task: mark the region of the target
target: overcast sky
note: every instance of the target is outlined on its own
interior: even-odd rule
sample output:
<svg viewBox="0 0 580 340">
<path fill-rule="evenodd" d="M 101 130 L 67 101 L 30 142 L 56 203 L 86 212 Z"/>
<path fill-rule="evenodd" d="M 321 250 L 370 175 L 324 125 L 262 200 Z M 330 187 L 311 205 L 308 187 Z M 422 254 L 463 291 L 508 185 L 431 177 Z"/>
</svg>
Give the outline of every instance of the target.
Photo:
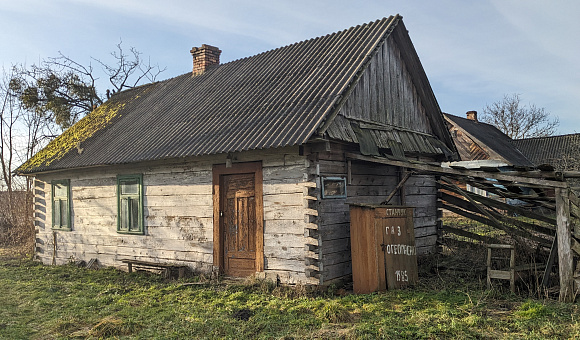
<svg viewBox="0 0 580 340">
<path fill-rule="evenodd" d="M 216 0 L 205 1 L 185 0 L 0 0 L 0 65 L 6 68 L 16 63 L 32 64 L 48 57 L 58 56 L 59 51 L 81 63 L 88 64 L 91 56 L 106 61 L 112 61 L 109 56 L 121 39 L 126 48 L 135 47 L 153 62 L 167 68 L 160 78 L 170 78 L 190 71 L 192 66 L 191 48 L 205 43 L 219 47 L 222 51 L 221 62 L 227 62 L 299 41 L 327 34 L 396 14 L 401 14 L 442 110 L 446 112 L 462 116 L 469 110 L 481 111 L 485 105 L 501 99 L 504 94 L 519 93 L 524 104 L 532 103 L 560 117 L 560 134 L 580 132 L 578 101 L 580 95 L 580 0 L 493 0 L 471 1 L 460 0 L 354 1 L 334 0 L 330 1 L 304 0 L 283 1 L 269 0 L 230 1 Z"/>
</svg>

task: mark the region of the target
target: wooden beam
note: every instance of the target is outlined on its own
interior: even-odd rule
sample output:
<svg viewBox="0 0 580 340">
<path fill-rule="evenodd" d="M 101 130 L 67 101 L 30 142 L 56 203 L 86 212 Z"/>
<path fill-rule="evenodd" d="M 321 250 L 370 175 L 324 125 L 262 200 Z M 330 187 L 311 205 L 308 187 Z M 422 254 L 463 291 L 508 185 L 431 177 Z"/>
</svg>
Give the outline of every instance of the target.
<svg viewBox="0 0 580 340">
<path fill-rule="evenodd" d="M 499 242 L 497 239 L 477 234 L 464 230 L 452 227 L 446 225 L 442 225 L 442 230 L 459 236 L 465 237 L 482 242 L 486 244 L 495 243 Z"/>
<path fill-rule="evenodd" d="M 389 202 L 403 186 L 408 179 L 415 173 L 411 171 L 412 172 L 406 172 L 405 176 L 403 178 L 398 184 L 395 188 L 389 195 L 381 204 L 384 205 L 388 204 Z"/>
<path fill-rule="evenodd" d="M 353 153 L 345 153 L 346 158 L 376 163 L 410 168 L 436 174 L 447 174 L 467 177 L 468 176 L 483 178 L 492 178 L 498 180 L 513 181 L 514 185 L 521 184 L 533 184 L 555 188 L 567 188 L 568 184 L 560 181 L 545 179 L 548 174 L 542 175 L 542 173 L 513 171 L 500 173 L 469 170 L 461 170 L 432 165 L 424 162 L 414 161 L 402 161 L 390 159 L 383 157 L 374 157 L 361 155 Z"/>
<path fill-rule="evenodd" d="M 546 246 L 550 246 L 552 241 L 533 235 L 526 231 L 518 229 L 508 227 L 498 222 L 493 221 L 485 217 L 477 215 L 472 212 L 478 213 L 478 211 L 468 205 L 469 202 L 462 200 L 459 198 L 455 198 L 455 202 L 462 204 L 461 208 L 458 208 L 457 204 L 453 203 L 455 206 L 443 203 L 441 207 L 457 214 L 476 221 L 498 229 L 503 231 L 508 234 L 517 236 L 529 239 L 539 243 Z M 457 202 L 458 201 L 462 201 L 466 203 Z"/>
<path fill-rule="evenodd" d="M 570 212 L 570 206 L 569 193 L 567 188 L 556 188 L 557 227 L 558 247 L 558 258 L 560 282 L 560 294 L 559 299 L 563 302 L 573 302 L 574 298 L 573 283 L 573 260 L 571 248 Z"/>
<path fill-rule="evenodd" d="M 504 203 L 491 198 L 486 197 L 473 193 L 468 192 L 467 194 L 472 198 L 477 201 L 487 205 L 492 206 L 496 208 L 509 211 L 509 212 L 518 214 L 526 217 L 544 222 L 549 223 L 555 226 L 557 222 L 556 223 L 556 219 L 548 217 L 543 215 L 537 214 L 522 208 Z M 452 187 L 443 183 L 440 183 L 441 187 L 448 190 L 453 190 Z"/>
<path fill-rule="evenodd" d="M 489 219 L 495 224 L 499 226 L 501 223 L 493 216 L 492 216 L 488 210 L 482 207 L 471 198 L 461 189 L 449 179 L 443 176 L 441 176 L 441 180 L 445 181 L 446 182 L 453 187 L 453 190 L 458 193 L 465 197 L 469 202 L 474 207 L 478 210 L 478 212 L 484 215 Z"/>
<path fill-rule="evenodd" d="M 554 238 L 551 248 L 544 274 L 542 281 L 542 285 L 544 288 L 548 288 L 550 283 L 550 275 L 552 271 L 555 261 L 557 255 L 558 247 L 557 234 Z"/>
</svg>

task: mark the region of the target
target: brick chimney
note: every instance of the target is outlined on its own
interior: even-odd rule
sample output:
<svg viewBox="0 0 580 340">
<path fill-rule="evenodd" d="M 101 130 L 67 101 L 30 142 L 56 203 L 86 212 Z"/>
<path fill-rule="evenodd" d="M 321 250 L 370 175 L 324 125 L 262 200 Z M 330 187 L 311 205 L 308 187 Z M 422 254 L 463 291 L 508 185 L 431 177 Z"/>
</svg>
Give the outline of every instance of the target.
<svg viewBox="0 0 580 340">
<path fill-rule="evenodd" d="M 472 120 L 477 122 L 478 120 L 477 115 L 477 111 L 470 111 L 466 112 L 467 119 Z"/>
<path fill-rule="evenodd" d="M 193 57 L 193 76 L 198 75 L 203 73 L 207 70 L 212 67 L 218 66 L 220 63 L 219 58 L 222 51 L 218 48 L 213 46 L 202 44 L 202 47 L 193 47 L 190 51 Z"/>
</svg>

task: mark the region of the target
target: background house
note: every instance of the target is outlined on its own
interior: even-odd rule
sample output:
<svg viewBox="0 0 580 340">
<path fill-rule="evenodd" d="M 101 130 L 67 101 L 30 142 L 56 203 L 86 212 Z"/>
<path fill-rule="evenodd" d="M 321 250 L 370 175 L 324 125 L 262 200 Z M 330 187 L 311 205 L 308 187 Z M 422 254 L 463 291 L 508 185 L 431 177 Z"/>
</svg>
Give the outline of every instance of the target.
<svg viewBox="0 0 580 340">
<path fill-rule="evenodd" d="M 558 170 L 580 170 L 580 133 L 572 134 L 545 137 L 529 138 L 514 140 L 513 143 L 530 161 L 537 165 L 543 165 L 547 164 L 552 166 Z"/>
<path fill-rule="evenodd" d="M 72 127 L 18 169 L 17 173 L 35 177 L 35 221 L 37 228 L 37 255 L 44 263 L 65 263 L 73 259 L 97 259 L 104 265 L 122 266 L 122 258 L 184 264 L 199 272 L 219 271 L 232 276 L 260 275 L 286 282 L 326 284 L 351 273 L 348 201 L 379 203 L 392 192 L 406 172 L 400 167 L 349 159 L 347 153 L 436 162 L 457 159 L 457 152 L 401 17 L 397 15 L 220 65 L 218 48 L 207 45 L 192 49 L 194 72 L 116 94 L 100 107 Z M 433 175 L 412 176 L 392 202 L 413 206 L 417 253 L 421 255 L 436 251 L 437 232 L 436 181 Z"/>
<path fill-rule="evenodd" d="M 515 147 L 511 138 L 492 125 L 478 121 L 477 115 L 477 111 L 468 111 L 465 118 L 445 113 L 444 116 L 462 161 L 488 161 L 486 162 L 477 162 L 477 164 L 482 164 L 501 166 L 532 167 L 535 165 Z"/>
</svg>

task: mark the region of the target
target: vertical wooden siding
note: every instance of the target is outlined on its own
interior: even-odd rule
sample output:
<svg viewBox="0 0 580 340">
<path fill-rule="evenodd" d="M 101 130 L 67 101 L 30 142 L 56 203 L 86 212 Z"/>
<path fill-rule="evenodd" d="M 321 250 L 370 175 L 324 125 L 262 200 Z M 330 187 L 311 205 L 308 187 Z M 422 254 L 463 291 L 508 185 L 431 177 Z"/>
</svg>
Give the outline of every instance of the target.
<svg viewBox="0 0 580 340">
<path fill-rule="evenodd" d="M 411 77 L 403 60 L 400 51 L 390 36 L 372 59 L 369 66 L 364 72 L 345 103 L 341 108 L 339 114 L 349 117 L 378 122 L 426 133 L 432 133 L 424 108 Z"/>
</svg>

